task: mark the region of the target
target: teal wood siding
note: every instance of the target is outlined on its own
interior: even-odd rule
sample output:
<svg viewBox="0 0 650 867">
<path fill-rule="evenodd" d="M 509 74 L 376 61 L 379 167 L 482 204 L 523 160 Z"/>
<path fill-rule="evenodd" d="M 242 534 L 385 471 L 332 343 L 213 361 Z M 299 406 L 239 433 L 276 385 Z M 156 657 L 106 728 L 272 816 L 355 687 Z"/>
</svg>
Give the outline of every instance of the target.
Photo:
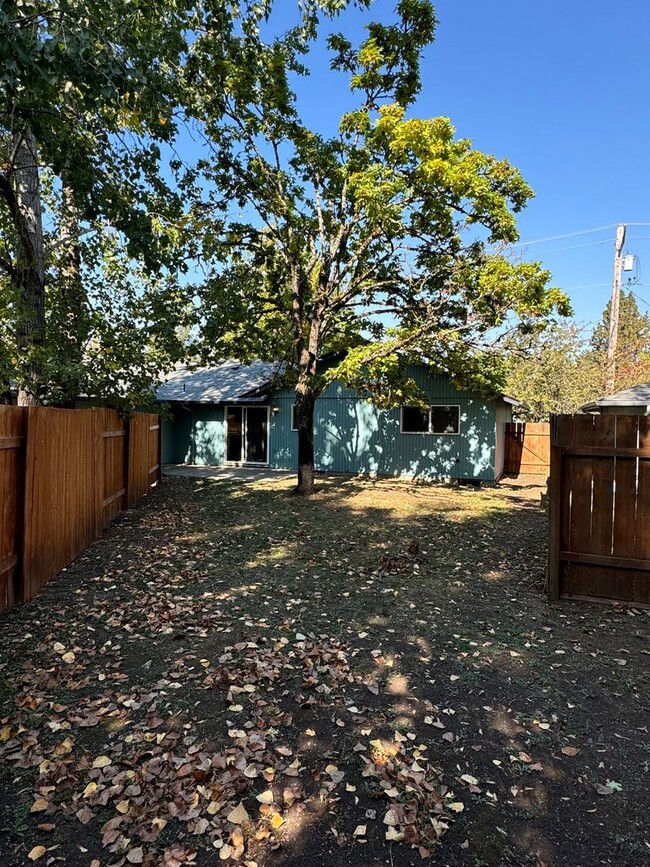
<svg viewBox="0 0 650 867">
<path fill-rule="evenodd" d="M 431 478 L 466 478 L 493 481 L 495 477 L 496 427 L 497 406 L 501 401 L 487 401 L 478 395 L 458 391 L 446 377 L 430 376 L 423 369 L 413 368 L 410 373 L 432 403 L 451 404 L 460 406 L 460 435 L 402 434 L 400 430 L 400 409 L 386 410 L 379 409 L 364 398 L 336 383 L 329 387 L 317 400 L 315 416 L 315 453 L 317 470 L 326 471 Z M 271 416 L 270 457 L 271 466 L 287 469 L 297 468 L 297 432 L 291 431 L 291 409 L 294 399 L 293 391 L 283 390 L 274 395 L 272 405 L 279 411 Z"/>
<path fill-rule="evenodd" d="M 224 417 L 223 407 L 207 405 L 175 410 L 173 419 L 163 421 L 163 463 L 185 463 L 212 466 L 223 465 L 225 450 Z"/>
</svg>

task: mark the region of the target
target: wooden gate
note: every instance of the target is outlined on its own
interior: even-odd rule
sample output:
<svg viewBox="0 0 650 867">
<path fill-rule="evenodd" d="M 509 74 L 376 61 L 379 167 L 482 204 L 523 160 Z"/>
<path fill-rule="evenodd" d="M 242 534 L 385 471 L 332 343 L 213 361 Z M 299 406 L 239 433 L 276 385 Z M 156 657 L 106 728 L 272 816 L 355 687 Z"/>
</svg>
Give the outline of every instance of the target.
<svg viewBox="0 0 650 867">
<path fill-rule="evenodd" d="M 551 421 L 551 469 L 550 473 L 548 593 L 551 600 L 565 598 L 616 600 L 645 605 L 650 604 L 650 419 L 646 417 L 606 415 L 554 416 Z"/>
<path fill-rule="evenodd" d="M 550 463 L 550 425 L 546 423 L 515 422 L 506 424 L 504 473 L 508 475 L 548 475 Z"/>
</svg>

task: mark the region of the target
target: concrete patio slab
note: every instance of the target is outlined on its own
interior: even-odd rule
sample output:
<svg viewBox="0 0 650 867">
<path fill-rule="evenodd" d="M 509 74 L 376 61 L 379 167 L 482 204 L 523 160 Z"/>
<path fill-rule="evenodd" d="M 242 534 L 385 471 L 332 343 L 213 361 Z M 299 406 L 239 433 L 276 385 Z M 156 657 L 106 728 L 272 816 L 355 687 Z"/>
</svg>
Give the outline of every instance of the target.
<svg viewBox="0 0 650 867">
<path fill-rule="evenodd" d="M 163 466 L 163 475 L 243 482 L 256 481 L 276 481 L 286 478 L 290 478 L 296 475 L 295 471 L 278 470 L 265 467 L 210 467 L 184 464 L 178 465 L 171 464 Z"/>
</svg>

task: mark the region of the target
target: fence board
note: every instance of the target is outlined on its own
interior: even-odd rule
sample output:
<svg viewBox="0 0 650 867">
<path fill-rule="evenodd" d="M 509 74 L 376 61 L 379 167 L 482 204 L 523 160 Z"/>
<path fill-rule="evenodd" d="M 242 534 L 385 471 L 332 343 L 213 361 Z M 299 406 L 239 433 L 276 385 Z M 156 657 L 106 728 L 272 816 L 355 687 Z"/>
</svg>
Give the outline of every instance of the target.
<svg viewBox="0 0 650 867">
<path fill-rule="evenodd" d="M 138 501 L 160 477 L 159 446 L 160 431 L 159 416 L 149 413 L 138 413 L 129 421 L 129 470 L 127 490 L 129 507 Z"/>
<path fill-rule="evenodd" d="M 22 482 L 23 478 L 26 410 L 21 407 L 0 405 L 0 612 L 14 604 L 20 563 L 19 558 L 22 528 L 19 518 L 22 508 Z"/>
<path fill-rule="evenodd" d="M 546 423 L 514 423 L 506 423 L 504 473 L 511 475 L 548 475 L 550 467 L 550 425 Z"/>
<path fill-rule="evenodd" d="M 548 591 L 550 600 L 564 597 L 616 600 L 645 604 L 650 603 L 650 420 L 637 416 L 582 416 L 554 416 L 551 427 L 552 452 L 549 542 Z"/>
</svg>

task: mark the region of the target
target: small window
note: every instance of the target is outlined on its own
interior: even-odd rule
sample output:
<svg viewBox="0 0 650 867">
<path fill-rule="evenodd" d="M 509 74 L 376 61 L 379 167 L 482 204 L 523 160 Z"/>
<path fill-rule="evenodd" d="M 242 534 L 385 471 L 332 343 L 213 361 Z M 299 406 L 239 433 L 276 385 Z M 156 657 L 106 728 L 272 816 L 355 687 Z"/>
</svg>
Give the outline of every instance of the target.
<svg viewBox="0 0 650 867">
<path fill-rule="evenodd" d="M 295 404 L 291 404 L 291 431 L 297 431 L 298 429 L 296 419 L 296 408 Z"/>
<path fill-rule="evenodd" d="M 429 413 L 416 407 L 403 407 L 402 412 L 402 423 L 401 427 L 402 433 L 426 433 L 429 429 Z"/>
<path fill-rule="evenodd" d="M 406 434 L 426 433 L 440 435 L 458 435 L 460 428 L 460 407 L 456 405 L 432 405 L 427 412 L 415 407 L 403 407 L 401 415 L 401 433 Z"/>
</svg>

